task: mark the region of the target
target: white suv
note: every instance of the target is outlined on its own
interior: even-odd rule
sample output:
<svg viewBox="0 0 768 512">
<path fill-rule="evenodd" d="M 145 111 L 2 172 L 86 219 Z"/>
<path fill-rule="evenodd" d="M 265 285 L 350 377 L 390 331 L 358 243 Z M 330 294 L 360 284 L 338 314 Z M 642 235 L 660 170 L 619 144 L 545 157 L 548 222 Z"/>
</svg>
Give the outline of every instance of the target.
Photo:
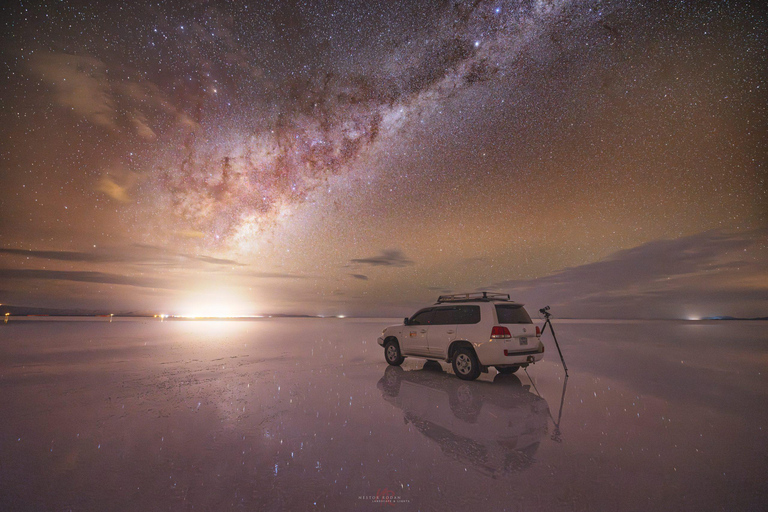
<svg viewBox="0 0 768 512">
<path fill-rule="evenodd" d="M 474 380 L 491 365 L 501 373 L 511 373 L 543 359 L 544 347 L 540 340 L 541 333 L 539 327 L 534 325 L 522 304 L 511 301 L 509 295 L 489 292 L 479 292 L 440 296 L 436 304 L 418 311 L 401 325 L 387 327 L 377 341 L 385 350 L 385 358 L 390 365 L 398 366 L 409 356 L 451 362 L 456 375 L 463 380 Z"/>
</svg>

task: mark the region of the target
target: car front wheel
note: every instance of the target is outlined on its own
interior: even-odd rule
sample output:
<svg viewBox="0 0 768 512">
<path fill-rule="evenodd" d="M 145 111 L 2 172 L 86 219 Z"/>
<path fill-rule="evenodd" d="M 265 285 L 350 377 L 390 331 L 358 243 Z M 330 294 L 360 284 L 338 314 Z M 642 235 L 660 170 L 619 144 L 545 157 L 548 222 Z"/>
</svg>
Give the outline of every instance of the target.
<svg viewBox="0 0 768 512">
<path fill-rule="evenodd" d="M 384 346 L 385 354 L 385 358 L 389 365 L 396 366 L 400 366 L 405 359 L 402 355 L 400 351 L 398 343 L 395 341 L 389 340 Z"/>
<path fill-rule="evenodd" d="M 467 348 L 459 348 L 453 358 L 452 365 L 455 373 L 461 380 L 473 380 L 477 379 L 481 372 L 479 363 L 475 354 L 473 351 Z"/>
</svg>

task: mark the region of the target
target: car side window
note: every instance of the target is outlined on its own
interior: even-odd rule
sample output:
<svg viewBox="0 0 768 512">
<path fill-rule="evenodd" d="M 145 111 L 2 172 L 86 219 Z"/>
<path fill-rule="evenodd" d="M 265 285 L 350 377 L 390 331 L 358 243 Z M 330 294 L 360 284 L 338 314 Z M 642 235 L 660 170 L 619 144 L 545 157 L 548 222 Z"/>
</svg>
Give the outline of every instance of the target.
<svg viewBox="0 0 768 512">
<path fill-rule="evenodd" d="M 479 306 L 451 306 L 449 307 L 441 307 L 435 308 L 432 324 L 437 325 L 475 324 L 480 322 L 481 316 Z"/>
<path fill-rule="evenodd" d="M 478 306 L 457 306 L 456 311 L 456 317 L 453 323 L 460 324 L 475 324 L 480 322 L 481 318 L 480 307 Z"/>
<path fill-rule="evenodd" d="M 413 315 L 409 321 L 409 325 L 431 325 L 434 311 L 431 307 L 430 309 L 422 310 Z"/>
<path fill-rule="evenodd" d="M 436 325 L 451 325 L 457 323 L 457 307 L 440 307 L 435 309 L 434 317 L 432 323 Z"/>
</svg>

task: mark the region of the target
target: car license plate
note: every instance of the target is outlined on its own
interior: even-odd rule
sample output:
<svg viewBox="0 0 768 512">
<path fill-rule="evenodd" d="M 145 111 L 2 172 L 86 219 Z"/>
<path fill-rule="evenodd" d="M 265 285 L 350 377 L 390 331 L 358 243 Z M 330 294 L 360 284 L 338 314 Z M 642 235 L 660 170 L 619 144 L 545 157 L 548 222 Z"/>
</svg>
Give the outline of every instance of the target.
<svg viewBox="0 0 768 512">
<path fill-rule="evenodd" d="M 528 345 L 528 338 L 526 337 L 521 337 L 519 338 L 520 342 L 520 345 Z"/>
</svg>

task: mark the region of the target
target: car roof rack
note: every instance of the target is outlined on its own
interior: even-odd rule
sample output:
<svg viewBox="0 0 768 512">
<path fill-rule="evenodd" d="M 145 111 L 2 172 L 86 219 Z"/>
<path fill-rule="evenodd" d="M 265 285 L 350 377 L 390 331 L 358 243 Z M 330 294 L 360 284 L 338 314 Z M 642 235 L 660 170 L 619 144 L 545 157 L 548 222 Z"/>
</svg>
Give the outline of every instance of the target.
<svg viewBox="0 0 768 512">
<path fill-rule="evenodd" d="M 482 291 L 484 292 L 474 292 L 454 294 L 444 295 L 438 296 L 437 304 L 449 302 L 462 302 L 477 301 L 486 302 L 496 300 L 510 301 L 510 295 L 502 293 Z"/>
</svg>

